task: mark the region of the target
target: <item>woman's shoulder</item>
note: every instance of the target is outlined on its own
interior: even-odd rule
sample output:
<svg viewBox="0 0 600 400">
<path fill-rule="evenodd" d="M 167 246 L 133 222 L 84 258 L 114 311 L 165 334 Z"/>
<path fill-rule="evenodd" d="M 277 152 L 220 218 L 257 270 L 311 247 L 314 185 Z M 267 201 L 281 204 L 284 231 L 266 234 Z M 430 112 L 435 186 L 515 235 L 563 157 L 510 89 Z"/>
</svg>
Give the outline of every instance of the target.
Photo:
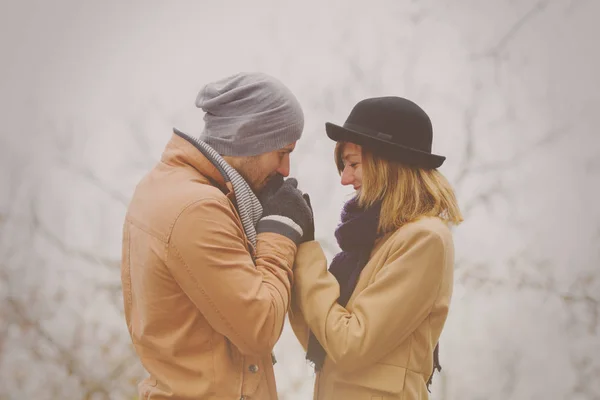
<svg viewBox="0 0 600 400">
<path fill-rule="evenodd" d="M 413 239 L 421 238 L 434 237 L 440 240 L 444 243 L 448 244 L 452 243 L 452 233 L 447 223 L 440 218 L 426 216 L 405 224 L 396 230 L 393 236 L 396 242 L 403 242 L 410 238 L 415 238 Z"/>
</svg>

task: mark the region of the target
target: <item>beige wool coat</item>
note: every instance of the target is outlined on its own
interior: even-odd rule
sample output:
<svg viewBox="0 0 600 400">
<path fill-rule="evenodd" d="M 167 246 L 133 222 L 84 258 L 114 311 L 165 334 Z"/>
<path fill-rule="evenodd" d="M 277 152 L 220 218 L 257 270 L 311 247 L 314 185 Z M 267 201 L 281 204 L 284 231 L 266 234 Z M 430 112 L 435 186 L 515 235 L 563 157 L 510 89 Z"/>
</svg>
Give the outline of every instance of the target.
<svg viewBox="0 0 600 400">
<path fill-rule="evenodd" d="M 451 231 L 440 218 L 426 217 L 405 225 L 376 242 L 370 259 L 360 275 L 359 280 L 346 308 L 338 304 L 339 286 L 334 276 L 328 272 L 325 256 L 318 242 L 309 242 L 299 246 L 294 269 L 294 281 L 291 310 L 289 317 L 293 330 L 306 351 L 310 328 L 327 353 L 323 367 L 316 377 L 314 392 L 314 400 L 428 400 L 426 383 L 433 369 L 433 351 L 439 339 L 447 317 L 453 288 L 454 248 Z"/>
</svg>

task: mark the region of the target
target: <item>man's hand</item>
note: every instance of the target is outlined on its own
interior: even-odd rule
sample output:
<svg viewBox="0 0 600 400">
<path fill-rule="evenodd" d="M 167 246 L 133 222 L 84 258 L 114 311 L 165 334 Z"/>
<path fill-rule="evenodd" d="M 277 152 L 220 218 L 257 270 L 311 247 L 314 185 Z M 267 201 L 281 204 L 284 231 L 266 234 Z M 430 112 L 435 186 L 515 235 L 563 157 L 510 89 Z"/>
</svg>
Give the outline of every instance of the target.
<svg viewBox="0 0 600 400">
<path fill-rule="evenodd" d="M 293 178 L 289 178 L 277 187 L 279 178 L 275 177 L 272 182 L 269 182 L 263 191 L 260 201 L 262 202 L 263 210 L 263 216 L 257 225 L 257 232 L 264 232 L 268 231 L 278 233 L 288 237 L 298 244 L 305 238 L 305 232 L 313 232 L 308 235 L 314 235 L 314 226 L 312 210 L 303 195 L 301 191 L 297 189 L 298 184 L 297 180 Z"/>
</svg>

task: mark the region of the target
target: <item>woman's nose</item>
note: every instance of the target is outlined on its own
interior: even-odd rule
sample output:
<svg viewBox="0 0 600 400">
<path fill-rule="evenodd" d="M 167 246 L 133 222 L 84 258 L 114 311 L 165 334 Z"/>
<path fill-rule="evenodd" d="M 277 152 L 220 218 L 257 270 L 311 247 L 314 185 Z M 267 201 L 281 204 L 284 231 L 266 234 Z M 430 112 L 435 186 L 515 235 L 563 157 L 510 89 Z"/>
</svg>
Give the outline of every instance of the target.
<svg viewBox="0 0 600 400">
<path fill-rule="evenodd" d="M 341 184 L 344 185 L 348 185 L 352 184 L 354 179 L 354 174 L 349 170 L 351 169 L 347 167 L 346 166 L 342 172 L 341 179 Z"/>
</svg>

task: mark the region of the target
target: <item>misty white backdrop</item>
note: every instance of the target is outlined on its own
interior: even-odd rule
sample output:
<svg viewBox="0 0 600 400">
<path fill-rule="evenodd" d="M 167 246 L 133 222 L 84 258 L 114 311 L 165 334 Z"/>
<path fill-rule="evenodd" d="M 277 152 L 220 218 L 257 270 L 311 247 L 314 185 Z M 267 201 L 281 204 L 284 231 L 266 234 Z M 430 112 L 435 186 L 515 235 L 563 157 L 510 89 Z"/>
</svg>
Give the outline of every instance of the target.
<svg viewBox="0 0 600 400">
<path fill-rule="evenodd" d="M 441 343 L 442 373 L 434 376 L 433 400 L 536 399 L 600 399 L 600 197 L 599 82 L 600 61 L 597 20 L 600 4 L 597 0 L 436 0 L 356 1 L 187 1 L 0 1 L 0 399 L 134 399 L 138 380 L 145 374 L 132 351 L 122 312 L 119 268 L 122 221 L 136 181 L 157 162 L 174 126 L 194 136 L 202 130 L 202 111 L 194 107 L 195 96 L 204 83 L 243 70 L 263 71 L 278 77 L 296 93 L 306 115 L 305 132 L 292 157 L 292 173 L 312 198 L 316 219 L 316 234 L 330 259 L 338 249 L 333 237 L 342 205 L 352 193 L 340 185 L 333 161 L 333 144 L 324 134 L 325 121 L 342 123 L 356 101 L 369 96 L 398 95 L 417 101 L 431 116 L 434 126 L 434 152 L 448 157 L 441 169 L 455 187 L 466 221 L 455 230 L 456 258 L 455 293 Z M 288 325 L 274 351 L 279 361 L 275 368 L 281 399 L 311 399 L 314 377 Z"/>
</svg>

